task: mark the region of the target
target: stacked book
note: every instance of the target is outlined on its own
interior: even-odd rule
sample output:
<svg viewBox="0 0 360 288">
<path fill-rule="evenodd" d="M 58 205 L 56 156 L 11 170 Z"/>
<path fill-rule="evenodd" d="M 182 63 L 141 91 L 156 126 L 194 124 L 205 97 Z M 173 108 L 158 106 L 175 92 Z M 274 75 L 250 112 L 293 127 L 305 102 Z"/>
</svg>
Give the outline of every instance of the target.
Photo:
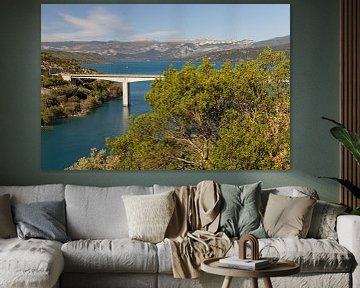
<svg viewBox="0 0 360 288">
<path fill-rule="evenodd" d="M 241 259 L 237 256 L 227 258 L 223 258 L 219 260 L 219 266 L 231 268 L 243 269 L 250 270 L 258 270 L 267 268 L 271 266 L 271 262 L 269 260 L 265 259 L 254 260 L 248 259 Z"/>
</svg>

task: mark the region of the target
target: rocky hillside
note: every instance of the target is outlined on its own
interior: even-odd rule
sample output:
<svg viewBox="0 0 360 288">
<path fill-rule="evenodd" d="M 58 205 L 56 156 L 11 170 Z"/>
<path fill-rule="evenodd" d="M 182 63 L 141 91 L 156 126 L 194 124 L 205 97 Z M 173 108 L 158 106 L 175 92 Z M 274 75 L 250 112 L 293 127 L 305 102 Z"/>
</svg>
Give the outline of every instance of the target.
<svg viewBox="0 0 360 288">
<path fill-rule="evenodd" d="M 43 42 L 41 45 L 42 50 L 49 50 L 67 52 L 75 52 L 79 55 L 87 54 L 90 58 L 87 63 L 93 63 L 97 61 L 127 61 L 166 60 L 173 60 L 196 59 L 210 56 L 217 59 L 223 56 L 218 56 L 214 57 L 214 55 L 241 55 L 243 50 L 250 55 L 254 54 L 252 50 L 257 52 L 259 47 L 264 47 L 269 46 L 274 48 L 274 50 L 281 50 L 275 47 L 290 50 L 290 36 L 285 36 L 264 41 L 256 42 L 252 40 L 236 40 L 224 41 L 203 39 L 199 40 L 190 40 L 166 42 L 150 41 L 80 41 L 58 42 Z"/>
</svg>

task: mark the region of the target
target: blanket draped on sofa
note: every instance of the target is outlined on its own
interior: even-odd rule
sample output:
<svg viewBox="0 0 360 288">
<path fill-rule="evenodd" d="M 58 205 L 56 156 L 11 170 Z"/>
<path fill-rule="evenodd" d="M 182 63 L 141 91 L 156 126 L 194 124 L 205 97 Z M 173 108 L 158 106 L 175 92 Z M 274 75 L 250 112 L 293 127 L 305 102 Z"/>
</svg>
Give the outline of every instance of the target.
<svg viewBox="0 0 360 288">
<path fill-rule="evenodd" d="M 221 191 L 219 185 L 212 181 L 202 181 L 196 187 L 186 186 L 179 187 L 175 189 L 175 211 L 166 231 L 165 236 L 170 245 L 172 253 L 172 262 L 173 274 L 175 278 L 196 278 L 201 276 L 202 272 L 200 269 L 201 262 L 205 259 L 224 256 L 231 246 L 231 242 L 224 232 L 220 232 L 216 233 L 219 224 L 221 205 Z"/>
</svg>

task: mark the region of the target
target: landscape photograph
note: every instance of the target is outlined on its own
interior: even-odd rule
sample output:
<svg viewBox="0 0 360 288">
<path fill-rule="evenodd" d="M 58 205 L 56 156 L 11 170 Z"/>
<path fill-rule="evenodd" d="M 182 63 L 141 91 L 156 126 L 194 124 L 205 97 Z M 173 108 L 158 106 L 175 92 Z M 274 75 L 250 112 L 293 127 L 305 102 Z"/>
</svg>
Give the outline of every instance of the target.
<svg viewBox="0 0 360 288">
<path fill-rule="evenodd" d="M 41 170 L 290 170 L 290 160 L 290 4 L 41 4 L 41 83 L 40 119 L 41 131 Z"/>
</svg>

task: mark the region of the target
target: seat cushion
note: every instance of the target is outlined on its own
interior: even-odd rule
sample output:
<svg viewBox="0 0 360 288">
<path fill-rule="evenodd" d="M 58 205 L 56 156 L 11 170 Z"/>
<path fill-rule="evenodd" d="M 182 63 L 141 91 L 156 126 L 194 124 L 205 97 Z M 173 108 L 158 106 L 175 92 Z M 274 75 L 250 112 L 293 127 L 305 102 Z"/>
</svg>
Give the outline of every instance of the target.
<svg viewBox="0 0 360 288">
<path fill-rule="evenodd" d="M 266 239 L 259 239 L 259 248 L 260 250 L 266 245 L 274 246 L 280 254 L 280 258 L 294 261 L 300 265 L 302 273 L 331 273 L 350 272 L 355 262 L 351 253 L 337 242 L 329 239 L 320 239 L 276 238 L 268 238 Z M 157 244 L 159 264 L 159 273 L 164 274 L 172 273 L 171 258 L 171 249 L 166 241 Z M 238 243 L 236 240 L 227 254 L 227 256 L 233 256 L 238 255 Z"/>
<path fill-rule="evenodd" d="M 0 239 L 0 287 L 25 287 L 29 288 L 34 287 L 39 288 L 43 287 L 46 288 L 54 286 L 63 270 L 64 264 L 63 256 L 61 252 L 61 243 L 54 241 L 36 239 L 24 240 L 16 238 L 9 239 Z"/>
<path fill-rule="evenodd" d="M 68 242 L 63 245 L 61 249 L 63 253 L 65 262 L 65 272 L 121 272 L 144 273 L 156 273 L 158 267 L 156 245 L 149 243 L 125 238 L 122 239 L 89 240 L 81 240 Z"/>
<path fill-rule="evenodd" d="M 269 238 L 265 239 L 259 239 L 259 251 L 266 245 L 275 247 L 278 252 L 281 259 L 286 259 L 298 263 L 301 267 L 301 273 L 318 273 L 337 272 L 335 273 L 346 272 L 350 272 L 354 264 L 354 259 L 352 254 L 343 246 L 342 246 L 336 241 L 328 239 L 315 239 L 309 238 L 305 239 L 293 238 Z M 236 241 L 228 253 L 228 256 L 233 256 L 237 254 L 238 248 L 237 242 Z"/>
</svg>

